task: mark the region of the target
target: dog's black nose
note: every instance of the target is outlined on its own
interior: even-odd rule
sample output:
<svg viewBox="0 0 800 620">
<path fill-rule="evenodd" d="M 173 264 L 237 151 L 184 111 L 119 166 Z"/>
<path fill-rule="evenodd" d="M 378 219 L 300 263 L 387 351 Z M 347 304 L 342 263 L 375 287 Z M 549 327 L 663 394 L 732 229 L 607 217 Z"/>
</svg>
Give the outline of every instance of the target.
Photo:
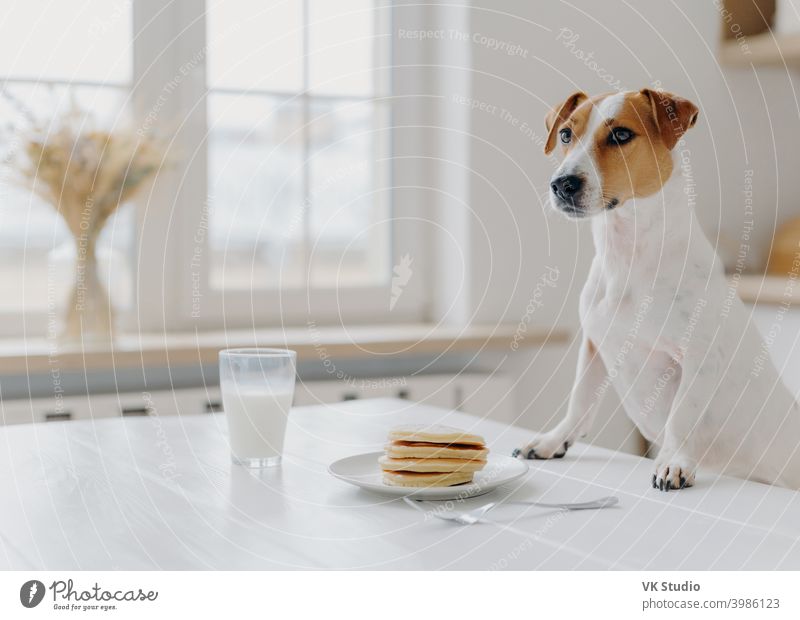
<svg viewBox="0 0 800 620">
<path fill-rule="evenodd" d="M 575 175 L 567 175 L 556 178 L 551 184 L 551 188 L 554 194 L 563 200 L 570 200 L 582 188 L 583 182 L 579 176 Z"/>
</svg>

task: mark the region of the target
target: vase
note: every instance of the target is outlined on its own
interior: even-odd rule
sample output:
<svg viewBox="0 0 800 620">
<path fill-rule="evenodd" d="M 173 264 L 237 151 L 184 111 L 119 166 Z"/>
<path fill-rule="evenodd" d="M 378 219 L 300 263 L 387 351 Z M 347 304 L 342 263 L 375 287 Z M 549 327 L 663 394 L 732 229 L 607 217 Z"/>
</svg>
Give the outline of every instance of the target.
<svg viewBox="0 0 800 620">
<path fill-rule="evenodd" d="M 75 266 L 75 278 L 61 332 L 62 343 L 74 345 L 96 345 L 110 342 L 112 337 L 113 309 L 108 296 L 98 274 L 98 267 L 95 250 L 95 239 L 77 238 L 77 254 Z"/>
</svg>

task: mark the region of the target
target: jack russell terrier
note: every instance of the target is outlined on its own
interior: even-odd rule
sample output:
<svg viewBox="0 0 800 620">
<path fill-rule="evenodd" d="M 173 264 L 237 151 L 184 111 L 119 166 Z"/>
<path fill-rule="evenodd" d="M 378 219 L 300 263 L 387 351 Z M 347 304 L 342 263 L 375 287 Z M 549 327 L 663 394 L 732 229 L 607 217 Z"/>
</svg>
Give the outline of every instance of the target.
<svg viewBox="0 0 800 620">
<path fill-rule="evenodd" d="M 659 448 L 651 486 L 664 491 L 693 486 L 698 465 L 728 475 L 800 489 L 800 409 L 783 383 L 743 305 L 729 285 L 716 252 L 704 235 L 694 212 L 676 151 L 684 132 L 696 124 L 699 109 L 686 99 L 661 91 L 647 90 L 595 96 L 575 93 L 547 114 L 546 155 L 560 142 L 566 155 L 551 180 L 551 205 L 571 219 L 591 218 L 596 253 L 580 298 L 582 334 L 577 370 L 566 416 L 552 431 L 538 434 L 526 445 L 513 452 L 518 458 L 562 458 L 570 446 L 589 431 L 601 396 L 610 384 L 616 389 L 626 412 L 645 438 Z"/>
</svg>

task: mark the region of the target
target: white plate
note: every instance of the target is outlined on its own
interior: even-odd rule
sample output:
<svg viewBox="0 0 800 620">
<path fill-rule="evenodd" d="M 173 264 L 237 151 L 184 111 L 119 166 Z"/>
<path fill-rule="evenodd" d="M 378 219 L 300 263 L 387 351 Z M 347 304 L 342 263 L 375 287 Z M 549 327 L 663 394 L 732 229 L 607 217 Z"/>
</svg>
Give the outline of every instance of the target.
<svg viewBox="0 0 800 620">
<path fill-rule="evenodd" d="M 381 470 L 377 460 L 384 452 L 374 452 L 344 458 L 332 463 L 328 469 L 333 476 L 344 481 L 370 491 L 395 497 L 412 496 L 418 499 L 437 500 L 458 499 L 477 496 L 487 493 L 502 485 L 513 481 L 524 475 L 529 468 L 526 462 L 506 456 L 489 454 L 486 467 L 481 471 L 476 473 L 471 483 L 448 487 L 431 487 L 423 488 L 390 486 L 383 483 Z"/>
</svg>

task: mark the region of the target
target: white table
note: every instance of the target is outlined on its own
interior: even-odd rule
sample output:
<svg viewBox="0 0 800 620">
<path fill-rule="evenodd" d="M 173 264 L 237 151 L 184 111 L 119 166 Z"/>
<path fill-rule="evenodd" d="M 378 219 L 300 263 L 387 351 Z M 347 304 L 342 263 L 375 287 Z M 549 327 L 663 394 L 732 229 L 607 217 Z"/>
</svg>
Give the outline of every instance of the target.
<svg viewBox="0 0 800 620">
<path fill-rule="evenodd" d="M 393 400 L 367 400 L 293 410 L 284 466 L 255 475 L 230 463 L 222 415 L 159 417 L 42 424 L 0 428 L 0 569 L 259 569 L 318 568 L 361 569 L 712 569 L 800 569 L 800 493 L 700 472 L 696 488 L 665 494 L 650 488 L 651 461 L 584 445 L 575 445 L 563 460 L 531 462 L 531 471 L 520 484 L 469 501 L 469 505 L 502 498 L 578 501 L 611 494 L 621 498 L 619 508 L 569 513 L 506 506 L 491 515 L 505 525 L 482 524 L 466 527 L 430 518 L 398 501 L 372 495 L 330 477 L 325 468 L 333 460 L 348 455 L 381 449 L 388 427 L 407 421 L 441 422 L 476 431 L 486 436 L 492 450 L 508 454 L 529 432 L 464 414 Z"/>
</svg>

